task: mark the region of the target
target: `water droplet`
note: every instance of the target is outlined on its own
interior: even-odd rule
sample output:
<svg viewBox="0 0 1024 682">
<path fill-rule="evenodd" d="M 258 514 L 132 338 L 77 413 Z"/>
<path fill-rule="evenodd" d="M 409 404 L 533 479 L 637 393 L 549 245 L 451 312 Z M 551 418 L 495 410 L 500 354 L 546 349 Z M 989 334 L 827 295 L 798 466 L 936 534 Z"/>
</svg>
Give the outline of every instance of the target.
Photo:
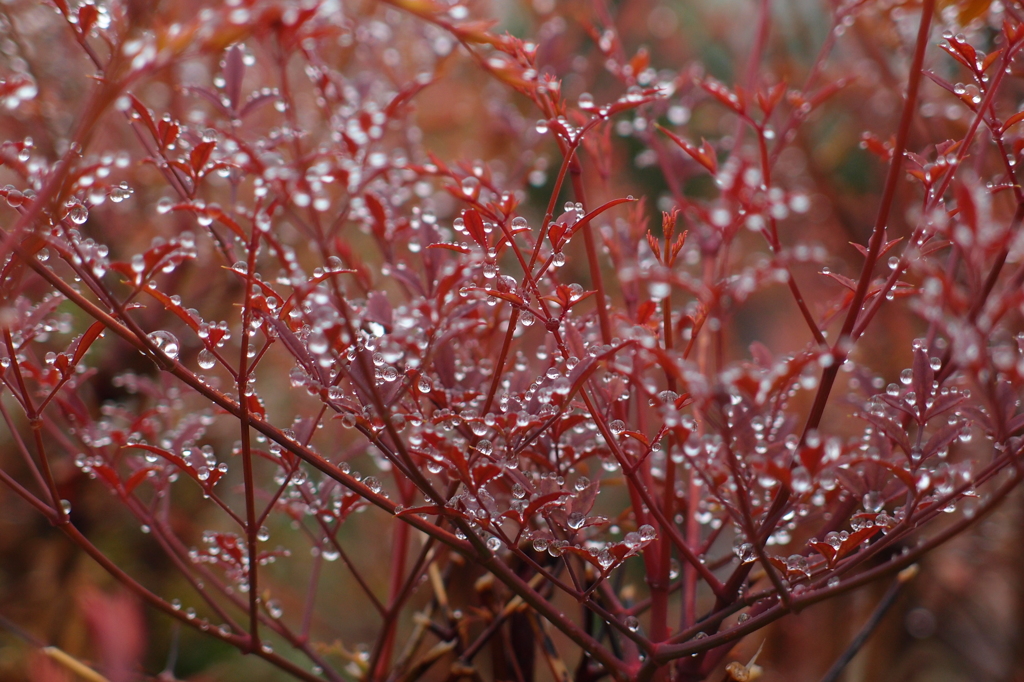
<svg viewBox="0 0 1024 682">
<path fill-rule="evenodd" d="M 88 210 L 82 203 L 75 203 L 70 210 L 68 216 L 73 223 L 77 225 L 82 225 L 87 221 L 89 214 Z"/>
<path fill-rule="evenodd" d="M 124 181 L 118 186 L 112 187 L 109 193 L 110 200 L 114 203 L 120 203 L 130 197 L 133 191 Z"/>
<path fill-rule="evenodd" d="M 863 496 L 862 501 L 865 511 L 870 512 L 878 512 L 884 507 L 884 497 L 877 491 L 870 491 Z"/>
<path fill-rule="evenodd" d="M 623 621 L 626 628 L 632 632 L 636 632 L 639 630 L 640 626 L 639 620 L 634 616 L 629 616 Z"/>
<path fill-rule="evenodd" d="M 199 353 L 197 359 L 197 363 L 201 369 L 212 369 L 216 364 L 216 358 L 210 350 L 204 348 Z"/>
<path fill-rule="evenodd" d="M 158 330 L 150 333 L 148 336 L 157 349 L 169 358 L 173 360 L 177 359 L 179 353 L 180 347 L 178 340 L 172 333 L 164 330 Z"/>
</svg>

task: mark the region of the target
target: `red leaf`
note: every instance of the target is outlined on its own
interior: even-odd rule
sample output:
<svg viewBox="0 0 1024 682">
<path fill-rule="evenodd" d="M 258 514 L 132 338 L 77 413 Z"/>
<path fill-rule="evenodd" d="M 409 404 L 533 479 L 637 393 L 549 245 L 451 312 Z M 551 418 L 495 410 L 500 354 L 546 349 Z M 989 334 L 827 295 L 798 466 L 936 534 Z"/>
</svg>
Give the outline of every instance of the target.
<svg viewBox="0 0 1024 682">
<path fill-rule="evenodd" d="M 536 513 L 544 507 L 556 502 L 565 496 L 569 495 L 569 492 L 560 491 L 540 496 L 530 503 L 523 514 L 523 518 L 528 522 Z"/>
<path fill-rule="evenodd" d="M 759 106 L 764 113 L 765 118 L 769 117 L 777 104 L 781 101 L 782 97 L 785 92 L 786 86 L 784 82 L 780 82 L 770 88 L 767 92 L 762 90 L 757 93 L 756 98 Z"/>
<path fill-rule="evenodd" d="M 415 514 L 432 515 L 461 515 L 454 512 L 454 510 L 436 505 L 427 505 L 425 506 L 413 507 L 397 512 L 396 516 L 403 516 Z"/>
<path fill-rule="evenodd" d="M 195 176 L 199 175 L 200 170 L 205 166 L 216 144 L 214 141 L 204 142 L 197 145 L 190 153 L 190 162 Z"/>
<path fill-rule="evenodd" d="M 509 302 L 517 306 L 521 306 L 525 304 L 525 300 L 518 295 L 489 289 L 483 290 L 489 295 Z"/>
<path fill-rule="evenodd" d="M 88 329 L 79 341 L 74 354 L 72 363 L 76 364 L 79 362 L 93 342 L 103 333 L 105 326 L 102 322 L 94 322 Z"/>
<path fill-rule="evenodd" d="M 138 470 L 131 475 L 124 484 L 125 496 L 130 496 L 136 487 L 149 476 L 150 472 L 154 470 L 152 467 L 145 467 Z"/>
<path fill-rule="evenodd" d="M 712 146 L 706 140 L 702 140 L 702 145 L 700 149 L 661 126 L 657 125 L 658 129 L 670 137 L 683 151 L 713 174 L 717 173 L 717 157 Z"/>
<path fill-rule="evenodd" d="M 78 23 L 80 32 L 84 36 L 89 33 L 99 15 L 99 12 L 96 6 L 91 4 L 85 4 L 79 7 L 78 14 Z"/>
<path fill-rule="evenodd" d="M 387 215 L 384 206 L 378 197 L 373 194 L 368 192 L 364 196 L 372 217 L 374 230 L 379 236 L 383 237 L 386 231 Z"/>
<path fill-rule="evenodd" d="M 643 433 L 635 431 L 630 431 L 628 430 L 623 432 L 623 436 L 628 436 L 642 443 L 645 447 L 649 447 L 650 443 L 647 437 Z"/>
<path fill-rule="evenodd" d="M 197 320 L 179 304 L 175 303 L 171 298 L 162 292 L 147 285 L 143 290 L 154 298 L 161 302 L 165 308 L 171 311 L 197 333 L 201 320 Z"/>
<path fill-rule="evenodd" d="M 960 220 L 968 226 L 972 232 L 977 232 L 977 210 L 971 193 L 964 183 L 959 182 L 954 185 L 954 192 L 956 197 L 958 213 Z"/>
<path fill-rule="evenodd" d="M 133 95 L 129 94 L 132 103 L 132 107 L 137 115 L 147 127 L 154 138 L 159 140 L 159 136 L 155 123 L 149 110 L 144 104 Z"/>
<path fill-rule="evenodd" d="M 232 109 L 237 111 L 241 98 L 241 90 L 245 69 L 244 57 L 240 45 L 234 45 L 227 52 L 225 57 L 224 70 L 225 91 L 231 104 Z"/>
<path fill-rule="evenodd" d="M 882 529 L 874 525 L 870 525 L 854 532 L 840 545 L 837 558 L 841 558 L 854 550 L 867 540 L 875 536 Z"/>
<path fill-rule="evenodd" d="M 476 465 L 472 468 L 471 473 L 474 489 L 478 489 L 485 484 L 501 475 L 504 469 L 492 463 L 484 463 Z"/>
<path fill-rule="evenodd" d="M 838 556 L 838 550 L 825 542 L 813 542 L 809 543 L 809 546 L 826 558 L 829 569 L 833 567 Z"/>
<path fill-rule="evenodd" d="M 473 208 L 468 208 L 463 213 L 464 223 L 467 231 L 473 240 L 482 248 L 486 250 L 488 247 L 488 239 L 481 216 L 477 210 Z"/>
<path fill-rule="evenodd" d="M 426 249 L 445 249 L 464 254 L 470 254 L 470 249 L 459 244 L 451 243 L 435 243 L 427 246 Z"/>
</svg>

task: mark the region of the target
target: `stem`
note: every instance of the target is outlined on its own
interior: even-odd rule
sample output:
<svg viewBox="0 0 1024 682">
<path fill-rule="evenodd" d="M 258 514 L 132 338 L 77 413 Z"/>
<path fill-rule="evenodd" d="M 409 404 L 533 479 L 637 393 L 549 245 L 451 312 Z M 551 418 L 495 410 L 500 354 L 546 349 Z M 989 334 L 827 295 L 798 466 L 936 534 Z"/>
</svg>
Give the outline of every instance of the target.
<svg viewBox="0 0 1024 682">
<path fill-rule="evenodd" d="M 248 388 L 250 370 L 247 365 L 250 340 L 250 326 L 252 318 L 251 300 L 259 235 L 258 229 L 254 225 L 248 255 L 246 285 L 244 293 L 239 365 L 237 385 L 240 422 L 246 516 L 246 532 L 248 559 L 247 576 L 249 598 L 250 646 L 254 652 L 260 647 L 258 628 L 259 619 L 258 564 L 258 530 L 255 505 L 255 489 L 250 438 Z"/>
<path fill-rule="evenodd" d="M 851 335 L 869 288 L 875 266 L 885 239 L 887 223 L 893 207 L 897 185 L 900 178 L 902 163 L 916 106 L 922 75 L 923 62 L 927 46 L 931 20 L 934 10 L 935 0 L 924 0 L 914 54 L 910 70 L 907 93 L 880 204 L 857 287 L 838 339 L 832 350 L 836 360 L 832 365 L 824 369 L 818 391 L 804 429 L 804 439 L 810 430 L 818 428 L 839 369 L 849 352 L 853 339 Z"/>
<path fill-rule="evenodd" d="M 603 344 L 610 344 L 612 339 L 612 332 L 607 307 L 606 295 L 591 224 L 589 220 L 583 227 L 584 238 L 589 270 L 596 293 L 596 303 Z M 582 168 L 577 156 L 573 159 L 570 169 L 574 191 L 578 201 L 586 207 L 585 189 L 582 179 Z"/>
<path fill-rule="evenodd" d="M 868 620 L 840 657 L 823 677 L 821 682 L 837 682 L 845 667 L 859 651 L 870 636 L 877 628 L 890 608 L 894 605 L 901 593 L 906 581 L 897 579 L 890 587 Z"/>
</svg>

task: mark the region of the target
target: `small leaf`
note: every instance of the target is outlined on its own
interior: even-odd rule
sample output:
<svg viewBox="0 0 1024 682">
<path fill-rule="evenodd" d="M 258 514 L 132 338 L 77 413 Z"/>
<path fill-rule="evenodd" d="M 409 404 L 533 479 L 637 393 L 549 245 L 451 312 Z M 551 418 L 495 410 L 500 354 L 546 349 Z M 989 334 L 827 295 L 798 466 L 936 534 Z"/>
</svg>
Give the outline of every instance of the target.
<svg viewBox="0 0 1024 682">
<path fill-rule="evenodd" d="M 101 322 L 94 322 L 87 330 L 80 339 L 78 343 L 71 363 L 77 365 L 94 341 L 101 336 L 106 326 Z"/>
<path fill-rule="evenodd" d="M 238 111 L 241 98 L 242 83 L 246 69 L 243 52 L 241 46 L 236 44 L 229 48 L 225 56 L 224 71 L 224 88 L 230 102 L 233 111 Z"/>
</svg>

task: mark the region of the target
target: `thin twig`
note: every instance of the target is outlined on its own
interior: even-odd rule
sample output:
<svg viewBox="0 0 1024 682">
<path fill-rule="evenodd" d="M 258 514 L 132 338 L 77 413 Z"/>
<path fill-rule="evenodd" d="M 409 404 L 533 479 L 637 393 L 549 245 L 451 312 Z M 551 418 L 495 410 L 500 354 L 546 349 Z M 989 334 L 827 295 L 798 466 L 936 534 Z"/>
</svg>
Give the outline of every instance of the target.
<svg viewBox="0 0 1024 682">
<path fill-rule="evenodd" d="M 843 653 L 835 662 L 820 682 L 836 682 L 847 664 L 852 660 L 881 622 L 890 608 L 895 604 L 905 585 L 912 576 L 900 573 L 881 600 L 868 620 Z"/>
</svg>

